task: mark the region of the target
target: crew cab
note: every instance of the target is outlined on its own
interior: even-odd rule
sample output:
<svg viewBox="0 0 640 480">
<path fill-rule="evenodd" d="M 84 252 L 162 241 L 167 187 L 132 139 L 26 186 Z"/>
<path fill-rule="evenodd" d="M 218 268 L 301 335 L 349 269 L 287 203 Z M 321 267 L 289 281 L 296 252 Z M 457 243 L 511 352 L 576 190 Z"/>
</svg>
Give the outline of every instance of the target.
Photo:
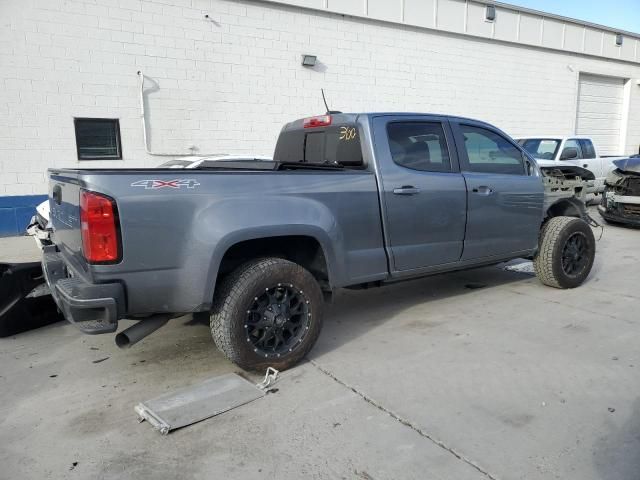
<svg viewBox="0 0 640 480">
<path fill-rule="evenodd" d="M 591 138 L 580 136 L 550 136 L 521 137 L 516 140 L 525 150 L 535 158 L 539 160 L 561 161 L 587 169 L 594 174 L 595 180 L 588 186 L 588 193 L 601 193 L 604 189 L 605 178 L 615 167 L 612 161 L 626 157 L 607 156 L 601 157 L 598 152 Z"/>
<path fill-rule="evenodd" d="M 121 318 L 140 320 L 116 336 L 116 344 L 129 347 L 176 316 L 191 312 L 210 317 L 211 332 L 217 346 L 240 367 L 254 369 L 270 366 L 281 369 L 294 365 L 312 348 L 321 330 L 324 303 L 336 289 L 372 287 L 424 276 L 494 264 L 520 257 L 533 258 L 537 275 L 544 284 L 558 288 L 578 287 L 587 277 L 594 261 L 595 241 L 584 205 L 585 181 L 594 175 L 576 166 L 539 167 L 529 153 L 499 129 L 480 121 L 458 117 L 411 113 L 335 113 L 293 121 L 282 128 L 272 161 L 211 162 L 190 170 L 158 169 L 49 169 L 52 244 L 43 248 L 43 269 L 54 298 L 69 321 L 90 334 L 116 332 Z"/>
</svg>

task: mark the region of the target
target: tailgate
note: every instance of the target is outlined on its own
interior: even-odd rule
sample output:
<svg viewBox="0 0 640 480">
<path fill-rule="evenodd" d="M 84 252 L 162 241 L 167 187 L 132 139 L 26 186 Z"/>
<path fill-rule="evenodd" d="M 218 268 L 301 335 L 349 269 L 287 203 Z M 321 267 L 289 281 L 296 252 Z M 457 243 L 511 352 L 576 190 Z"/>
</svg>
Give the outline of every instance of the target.
<svg viewBox="0 0 640 480">
<path fill-rule="evenodd" d="M 66 257 L 82 258 L 82 244 L 80 218 L 80 187 L 78 179 L 79 173 L 67 170 L 61 171 L 49 170 L 49 186 L 50 220 L 53 227 L 53 241 Z"/>
</svg>

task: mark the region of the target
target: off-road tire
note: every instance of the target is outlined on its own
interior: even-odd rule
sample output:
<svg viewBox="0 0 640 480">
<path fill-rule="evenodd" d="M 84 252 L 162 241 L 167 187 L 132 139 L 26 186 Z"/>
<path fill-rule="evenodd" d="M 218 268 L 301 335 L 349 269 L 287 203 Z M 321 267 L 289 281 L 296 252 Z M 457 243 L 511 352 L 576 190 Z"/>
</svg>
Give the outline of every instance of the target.
<svg viewBox="0 0 640 480">
<path fill-rule="evenodd" d="M 543 284 L 560 289 L 575 288 L 582 284 L 589 274 L 594 263 L 596 246 L 592 229 L 586 222 L 578 217 L 552 217 L 544 224 L 540 234 L 538 252 L 533 262 L 536 275 Z M 567 274 L 564 268 L 562 259 L 564 250 L 568 240 L 575 235 L 583 236 L 586 243 L 586 263 L 574 274 Z"/>
<path fill-rule="evenodd" d="M 216 289 L 210 320 L 211 333 L 215 343 L 228 359 L 244 369 L 261 371 L 270 366 L 282 371 L 294 366 L 311 350 L 317 340 L 322 327 L 324 305 L 322 292 L 316 280 L 311 273 L 298 264 L 279 258 L 262 258 L 243 264 L 227 276 Z M 257 296 L 268 289 L 281 283 L 293 286 L 297 289 L 303 291 L 308 303 L 308 307 L 311 314 L 308 332 L 293 350 L 276 358 L 267 358 L 255 352 L 252 344 L 248 342 L 245 327 L 247 310 Z"/>
</svg>

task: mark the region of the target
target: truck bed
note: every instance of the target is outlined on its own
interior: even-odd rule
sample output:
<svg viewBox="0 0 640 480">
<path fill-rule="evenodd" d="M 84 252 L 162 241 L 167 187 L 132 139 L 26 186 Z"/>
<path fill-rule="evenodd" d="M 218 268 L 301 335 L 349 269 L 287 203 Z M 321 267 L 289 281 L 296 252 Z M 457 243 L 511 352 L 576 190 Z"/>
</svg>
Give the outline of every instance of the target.
<svg viewBox="0 0 640 480">
<path fill-rule="evenodd" d="M 255 167 L 244 169 L 229 167 L 188 171 L 171 169 L 50 169 L 50 196 L 54 241 L 73 275 L 92 283 L 122 282 L 127 295 L 127 312 L 132 315 L 158 312 L 158 298 L 164 298 L 159 310 L 163 312 L 186 312 L 208 310 L 212 300 L 220 257 L 228 247 L 236 242 L 235 238 L 241 231 L 244 238 L 257 238 L 281 235 L 320 238 L 326 255 L 334 256 L 328 263 L 335 266 L 330 274 L 334 286 L 385 278 L 388 269 L 382 234 L 381 216 L 376 181 L 373 173 L 365 170 L 330 169 L 321 170 L 281 169 L 276 162 L 255 162 Z M 122 260 L 112 265 L 89 265 L 82 254 L 79 197 L 80 188 L 116 198 L 122 249 Z M 151 290 L 155 293 L 152 299 L 144 293 Z"/>
</svg>

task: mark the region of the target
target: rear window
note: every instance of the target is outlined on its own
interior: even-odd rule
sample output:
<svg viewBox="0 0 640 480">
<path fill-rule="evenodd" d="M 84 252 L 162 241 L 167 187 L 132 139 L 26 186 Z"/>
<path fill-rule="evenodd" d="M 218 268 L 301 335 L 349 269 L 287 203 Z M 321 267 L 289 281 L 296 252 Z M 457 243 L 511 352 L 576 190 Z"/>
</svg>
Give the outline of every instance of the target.
<svg viewBox="0 0 640 480">
<path fill-rule="evenodd" d="M 299 129 L 281 132 L 274 154 L 274 160 L 281 162 L 335 163 L 351 167 L 358 167 L 363 165 L 362 152 L 358 127 L 352 124 L 338 124 L 323 128 Z"/>
<path fill-rule="evenodd" d="M 580 139 L 579 142 L 583 155 L 584 160 L 585 159 L 592 159 L 596 158 L 596 154 L 595 149 L 591 140 L 587 139 Z"/>
</svg>

